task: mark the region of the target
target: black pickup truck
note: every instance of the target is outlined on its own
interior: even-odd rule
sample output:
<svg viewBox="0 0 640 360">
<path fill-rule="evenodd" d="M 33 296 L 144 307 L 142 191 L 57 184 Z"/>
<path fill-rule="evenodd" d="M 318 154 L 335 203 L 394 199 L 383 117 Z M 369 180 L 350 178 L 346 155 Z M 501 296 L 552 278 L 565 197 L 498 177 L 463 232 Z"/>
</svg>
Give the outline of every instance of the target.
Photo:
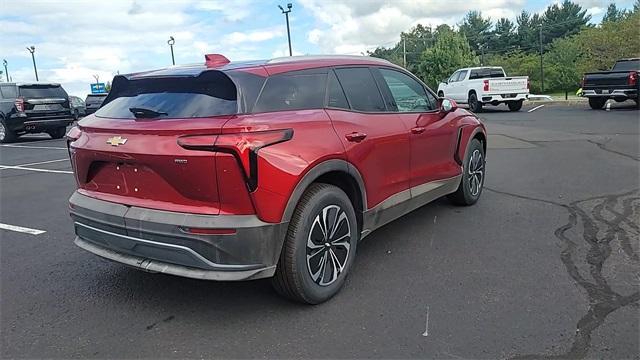
<svg viewBox="0 0 640 360">
<path fill-rule="evenodd" d="M 0 143 L 13 142 L 20 134 L 46 132 L 53 138 L 62 138 L 66 133 L 66 127 L 74 121 L 70 107 L 69 96 L 60 84 L 38 82 L 40 83 L 0 83 Z"/>
<path fill-rule="evenodd" d="M 628 99 L 633 99 L 638 107 L 638 94 L 640 91 L 640 58 L 625 59 L 618 60 L 610 71 L 586 73 L 583 78 L 582 85 L 583 95 L 589 99 L 589 104 L 592 109 L 601 109 L 608 99 L 613 99 L 617 102 L 622 102 Z"/>
</svg>

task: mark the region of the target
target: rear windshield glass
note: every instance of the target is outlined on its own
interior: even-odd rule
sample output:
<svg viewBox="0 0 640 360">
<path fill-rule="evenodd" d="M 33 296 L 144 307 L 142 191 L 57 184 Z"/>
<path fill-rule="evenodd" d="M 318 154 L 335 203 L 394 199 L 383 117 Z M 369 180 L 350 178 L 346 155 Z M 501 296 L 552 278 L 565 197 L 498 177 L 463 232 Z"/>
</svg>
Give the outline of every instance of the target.
<svg viewBox="0 0 640 360">
<path fill-rule="evenodd" d="M 19 92 L 20 96 L 27 98 L 67 98 L 68 96 L 64 89 L 60 85 L 55 86 L 51 85 L 25 85 L 19 87 Z"/>
<path fill-rule="evenodd" d="M 627 61 L 620 61 L 615 64 L 612 70 L 617 71 L 638 70 L 640 70 L 640 60 L 631 60 Z"/>
<path fill-rule="evenodd" d="M 497 78 L 504 77 L 505 75 L 502 69 L 496 68 L 484 68 L 482 69 L 477 69 L 471 70 L 471 72 L 469 78 L 470 80 L 474 79 L 491 78 Z"/>
<path fill-rule="evenodd" d="M 88 104 L 101 104 L 104 100 L 106 98 L 107 94 L 103 94 L 105 95 L 88 95 L 85 102 Z"/>
<path fill-rule="evenodd" d="M 150 117 L 165 118 L 185 118 L 208 117 L 233 114 L 237 114 L 237 93 L 235 85 L 224 73 L 217 71 L 207 71 L 196 77 L 186 76 L 178 77 L 147 78 L 131 80 L 119 76 L 115 78 L 109 95 L 100 109 L 96 112 L 96 116 L 102 117 L 128 119 L 135 119 L 134 112 L 140 113 L 140 111 L 158 115 Z"/>
</svg>

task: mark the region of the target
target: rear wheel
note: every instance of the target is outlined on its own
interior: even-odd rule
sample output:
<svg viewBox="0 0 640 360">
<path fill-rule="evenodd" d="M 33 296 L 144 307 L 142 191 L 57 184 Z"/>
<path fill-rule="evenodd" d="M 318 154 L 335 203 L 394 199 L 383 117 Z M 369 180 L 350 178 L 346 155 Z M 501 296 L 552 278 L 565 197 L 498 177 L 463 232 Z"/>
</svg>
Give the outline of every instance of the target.
<svg viewBox="0 0 640 360">
<path fill-rule="evenodd" d="M 357 243 L 359 239 L 359 231 L 353 207 L 347 195 L 338 187 L 327 184 L 312 184 L 302 197 L 292 217 L 276 271 L 271 283 L 278 293 L 293 300 L 310 304 L 316 304 L 326 301 L 336 294 L 342 286 L 355 257 Z"/>
<path fill-rule="evenodd" d="M 461 182 L 456 192 L 449 195 L 448 197 L 454 204 L 466 206 L 476 203 L 481 194 L 485 177 L 485 153 L 482 145 L 480 141 L 476 139 L 472 139 L 468 146 L 463 165 L 463 172 Z"/>
<path fill-rule="evenodd" d="M 482 111 L 482 105 L 483 105 L 479 100 L 478 102 L 477 96 L 474 92 L 469 95 L 468 102 L 469 108 L 472 112 L 477 113 Z"/>
<path fill-rule="evenodd" d="M 507 103 L 508 106 L 510 111 L 515 112 L 519 111 L 522 108 L 523 102 L 522 100 L 518 101 L 511 101 Z"/>
<path fill-rule="evenodd" d="M 15 133 L 8 128 L 5 123 L 4 119 L 0 119 L 0 143 L 9 143 L 14 141 L 16 137 Z"/>
<path fill-rule="evenodd" d="M 60 127 L 50 130 L 48 130 L 47 133 L 54 139 L 59 139 L 65 136 L 66 132 L 66 127 Z"/>
<path fill-rule="evenodd" d="M 588 99 L 589 103 L 589 104 L 592 109 L 597 110 L 602 109 L 607 100 L 606 98 L 592 97 Z"/>
</svg>

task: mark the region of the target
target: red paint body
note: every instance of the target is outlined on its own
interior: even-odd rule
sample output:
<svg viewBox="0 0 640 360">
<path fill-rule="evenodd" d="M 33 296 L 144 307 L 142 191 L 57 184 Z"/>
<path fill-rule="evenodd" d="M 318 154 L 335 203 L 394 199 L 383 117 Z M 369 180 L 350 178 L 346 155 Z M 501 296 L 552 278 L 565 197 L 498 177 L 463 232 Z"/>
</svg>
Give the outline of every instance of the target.
<svg viewBox="0 0 640 360">
<path fill-rule="evenodd" d="M 462 109 L 421 113 L 368 113 L 327 108 L 321 109 L 233 115 L 209 118 L 142 120 L 106 119 L 91 115 L 79 122 L 78 128 L 70 133 L 70 150 L 80 194 L 126 205 L 186 213 L 219 215 L 230 214 L 240 215 L 256 214 L 260 220 L 270 223 L 280 222 L 294 190 L 304 176 L 317 165 L 331 159 L 344 160 L 354 166 L 361 175 L 367 200 L 363 210 L 370 209 L 397 193 L 431 181 L 453 177 L 461 173 L 461 168 L 455 157 L 462 158 L 468 142 L 476 135 L 486 140 L 484 127 L 474 115 Z M 247 187 L 248 164 L 241 150 L 226 152 L 188 150 L 177 142 L 185 136 L 203 135 L 183 142 L 216 142 L 221 134 L 233 134 L 282 129 L 292 129 L 293 135 L 289 140 L 262 148 L 257 153 L 257 183 L 254 190 Z M 380 66 L 380 62 L 364 58 L 347 60 L 325 59 L 260 64 L 233 69 L 260 76 L 267 76 L 296 70 L 349 65 Z M 115 135 L 127 139 L 126 143 L 118 146 L 107 145 L 107 140 Z M 216 65 L 210 60 L 209 68 Z M 385 65 L 400 70 L 395 65 Z"/>
</svg>

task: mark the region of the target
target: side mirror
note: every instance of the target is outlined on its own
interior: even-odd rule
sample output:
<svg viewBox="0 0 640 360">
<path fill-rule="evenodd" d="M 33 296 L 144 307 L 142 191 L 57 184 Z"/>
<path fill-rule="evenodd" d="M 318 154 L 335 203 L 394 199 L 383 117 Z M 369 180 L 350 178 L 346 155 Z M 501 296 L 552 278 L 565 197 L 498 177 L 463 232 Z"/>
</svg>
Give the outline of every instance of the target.
<svg viewBox="0 0 640 360">
<path fill-rule="evenodd" d="M 456 102 L 450 99 L 444 98 L 441 102 L 441 111 L 445 112 L 446 113 L 451 112 L 456 110 L 457 108 L 458 107 Z"/>
</svg>

